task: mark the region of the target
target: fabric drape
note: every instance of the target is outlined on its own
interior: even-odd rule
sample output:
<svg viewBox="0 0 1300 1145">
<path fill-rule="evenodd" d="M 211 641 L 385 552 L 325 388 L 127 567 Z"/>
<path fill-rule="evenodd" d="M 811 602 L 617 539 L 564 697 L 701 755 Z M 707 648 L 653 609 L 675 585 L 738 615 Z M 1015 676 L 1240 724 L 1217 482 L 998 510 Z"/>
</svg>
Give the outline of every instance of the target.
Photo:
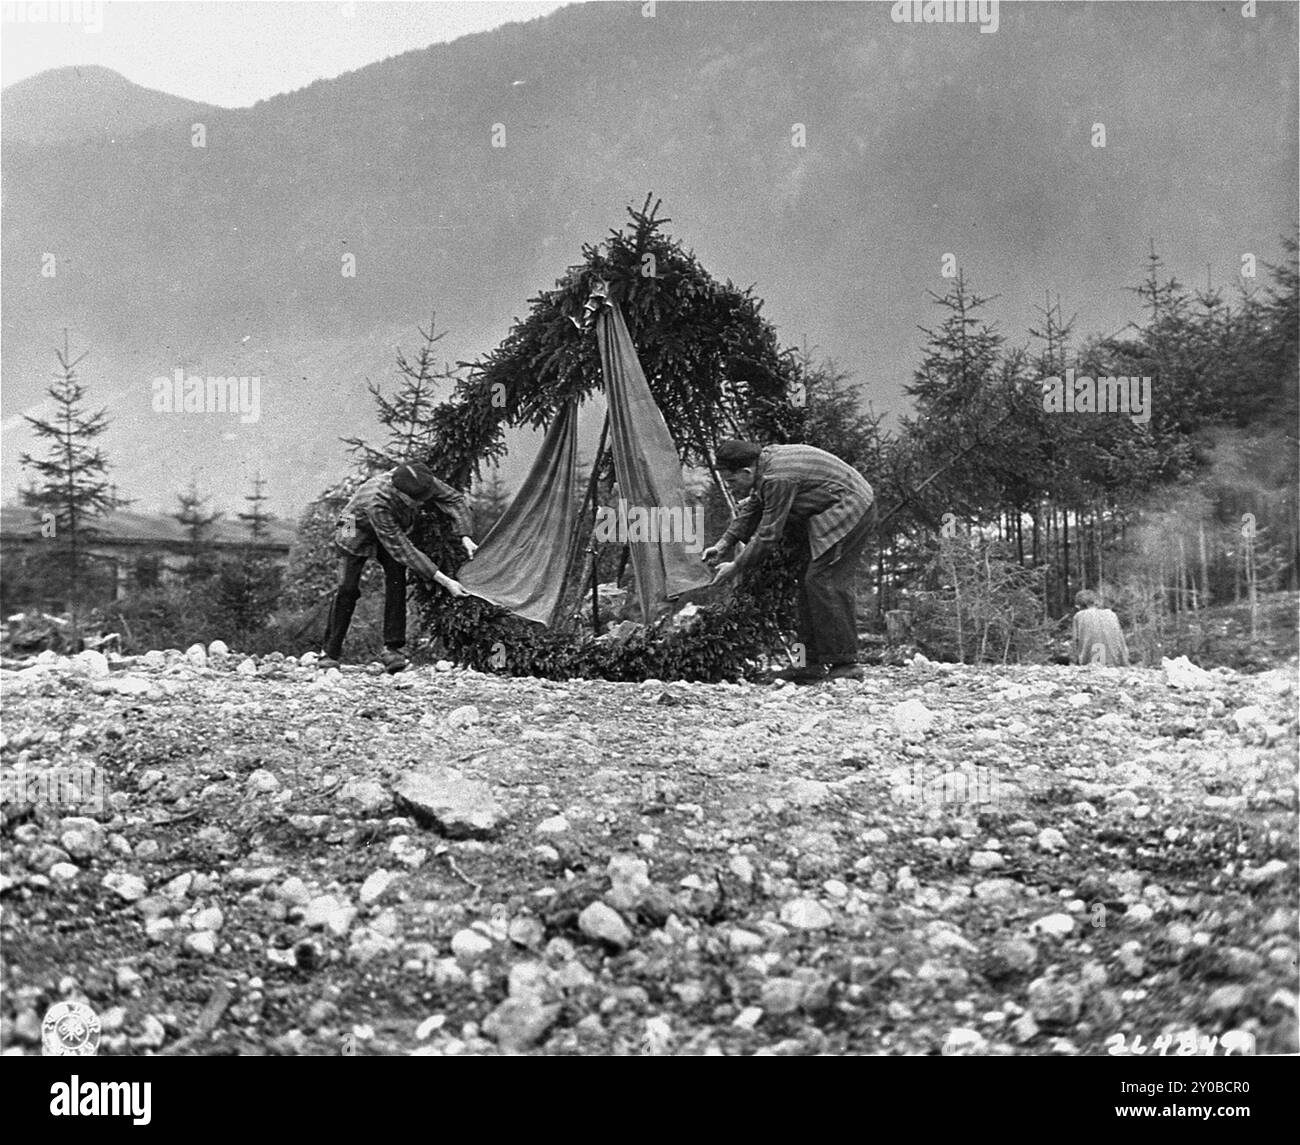
<svg viewBox="0 0 1300 1145">
<path fill-rule="evenodd" d="M 546 434 L 540 450 L 517 495 L 483 540 L 474 558 L 461 566 L 457 577 L 465 590 L 527 619 L 547 625 L 553 624 L 566 586 L 578 524 L 577 455 L 577 401 L 561 407 Z"/>
<path fill-rule="evenodd" d="M 711 583 L 713 574 L 696 553 L 687 551 L 683 525 L 689 512 L 680 461 L 668 427 L 652 396 L 619 308 L 595 293 L 587 308 L 594 313 L 615 472 L 624 507 L 656 518 L 656 536 L 651 539 L 627 539 L 643 619 L 651 623 L 676 596 Z M 581 497 L 577 479 L 577 401 L 559 411 L 517 496 L 486 537 L 473 560 L 462 565 L 458 577 L 466 590 L 525 618 L 547 625 L 554 624 L 579 552 L 590 533 L 590 517 L 578 520 Z M 696 550 L 702 546 L 702 538 L 694 537 Z M 659 527 L 672 520 L 674 528 Z"/>
<path fill-rule="evenodd" d="M 599 310 L 595 324 L 610 417 L 611 439 L 616 480 L 628 504 L 665 518 L 668 510 L 680 510 L 680 520 L 689 512 L 680 460 L 670 432 L 648 386 L 619 306 L 610 303 Z M 710 583 L 714 573 L 702 562 L 699 552 L 689 553 L 679 528 L 677 536 L 648 541 L 634 541 L 629 545 L 636 587 L 645 621 L 651 623 L 672 598 Z"/>
</svg>

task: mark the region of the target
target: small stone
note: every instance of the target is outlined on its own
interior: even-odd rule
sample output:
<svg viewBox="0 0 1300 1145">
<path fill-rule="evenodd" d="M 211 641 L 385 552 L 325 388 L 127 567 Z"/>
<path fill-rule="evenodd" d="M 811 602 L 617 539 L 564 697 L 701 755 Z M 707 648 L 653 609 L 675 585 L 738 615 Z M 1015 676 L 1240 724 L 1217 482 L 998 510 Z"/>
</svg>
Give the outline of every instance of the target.
<svg viewBox="0 0 1300 1145">
<path fill-rule="evenodd" d="M 364 814 L 370 815 L 380 812 L 391 804 L 391 795 L 378 781 L 353 779 L 346 782 L 339 791 L 337 797 L 340 802 L 347 803 L 356 807 Z"/>
<path fill-rule="evenodd" d="M 546 835 L 556 835 L 570 831 L 570 825 L 567 819 L 562 815 L 556 815 L 547 818 L 538 823 L 535 829 L 535 834 Z"/>
<path fill-rule="evenodd" d="M 207 664 L 207 652 L 203 645 L 195 643 L 185 650 L 184 656 L 191 666 L 198 668 L 205 668 Z"/>
<path fill-rule="evenodd" d="M 1143 903 L 1136 903 L 1128 906 L 1123 917 L 1125 923 L 1135 925 L 1144 925 L 1150 922 L 1154 916 L 1154 912 L 1151 907 Z"/>
<path fill-rule="evenodd" d="M 1065 837 L 1057 828 L 1045 828 L 1038 833 L 1036 842 L 1039 849 L 1050 853 L 1054 853 L 1063 849 L 1068 845 Z"/>
<path fill-rule="evenodd" d="M 507 936 L 509 940 L 517 945 L 534 950 L 541 946 L 545 938 L 545 928 L 539 919 L 529 916 L 518 916 L 511 919 L 507 928 Z"/>
<path fill-rule="evenodd" d="M 78 858 L 89 858 L 102 851 L 106 840 L 105 830 L 99 822 L 91 818 L 79 816 L 69 816 L 60 821 L 60 845 L 72 856 Z"/>
<path fill-rule="evenodd" d="M 834 920 L 830 912 L 815 900 L 807 898 L 797 898 L 786 901 L 782 906 L 779 914 L 780 922 L 800 930 L 814 930 L 829 928 Z"/>
<path fill-rule="evenodd" d="M 728 935 L 728 942 L 731 950 L 738 953 L 747 953 L 759 950 L 766 944 L 763 937 L 749 930 L 741 928 L 733 928 Z"/>
<path fill-rule="evenodd" d="M 363 883 L 358 893 L 359 900 L 364 905 L 371 905 L 381 897 L 392 883 L 400 878 L 399 874 L 382 869 L 378 869 L 370 874 Z"/>
<path fill-rule="evenodd" d="M 981 1056 L 987 1053 L 988 1044 L 985 1038 L 977 1031 L 967 1028 L 955 1028 L 950 1030 L 941 1049 L 942 1056 Z"/>
<path fill-rule="evenodd" d="M 209 658 L 223 659 L 229 655 L 229 649 L 225 642 L 218 639 L 210 642 L 207 649 L 207 653 Z"/>
<path fill-rule="evenodd" d="M 55 863 L 49 869 L 49 875 L 52 879 L 65 882 L 75 879 L 80 872 L 78 867 L 70 863 Z"/>
<path fill-rule="evenodd" d="M 448 726 L 459 729 L 466 728 L 478 723 L 480 719 L 479 709 L 473 705 L 465 705 L 455 709 L 447 715 L 446 720 Z"/>
<path fill-rule="evenodd" d="M 510 997 L 521 997 L 527 995 L 543 996 L 552 989 L 552 973 L 545 963 L 538 961 L 525 961 L 514 964 L 509 970 L 507 991 Z"/>
<path fill-rule="evenodd" d="M 307 927 L 326 927 L 335 935 L 341 937 L 347 933 L 357 913 L 357 909 L 331 895 L 321 895 L 311 900 L 306 909 L 303 921 Z"/>
<path fill-rule="evenodd" d="M 1022 939 L 1011 939 L 999 943 L 993 948 L 988 962 L 987 973 L 992 977 L 997 978 L 1026 973 L 1033 968 L 1037 958 L 1037 948 L 1031 943 Z"/>
<path fill-rule="evenodd" d="M 733 856 L 729 863 L 729 869 L 734 876 L 746 885 L 752 884 L 754 877 L 754 870 L 751 862 L 745 855 Z"/>
<path fill-rule="evenodd" d="M 209 957 L 216 953 L 216 936 L 210 931 L 204 930 L 188 935 L 185 940 L 185 946 L 193 952 L 202 956 Z"/>
<path fill-rule="evenodd" d="M 632 933 L 618 913 L 602 902 L 593 902 L 584 909 L 579 916 L 578 922 L 580 931 L 589 938 L 599 941 L 619 949 L 627 947 L 632 941 Z"/>
<path fill-rule="evenodd" d="M 1233 713 L 1232 718 L 1239 731 L 1243 732 L 1250 727 L 1267 723 L 1267 717 L 1264 709 L 1256 705 L 1248 705 L 1237 710 Z"/>
<path fill-rule="evenodd" d="M 147 894 L 147 887 L 143 879 L 136 875 L 118 872 L 107 874 L 102 881 L 101 885 L 115 893 L 126 902 L 137 902 Z"/>
<path fill-rule="evenodd" d="M 285 880 L 278 889 L 278 897 L 283 901 L 291 905 L 300 906 L 307 906 L 312 900 L 312 896 L 302 879 L 295 876 Z"/>
<path fill-rule="evenodd" d="M 246 785 L 250 793 L 257 794 L 268 794 L 277 790 L 281 784 L 274 774 L 265 769 L 258 769 L 249 774 Z"/>
<path fill-rule="evenodd" d="M 257 674 L 257 665 L 253 659 L 247 657 L 240 661 L 236 668 L 236 673 L 241 676 L 248 677 L 255 677 Z"/>
<path fill-rule="evenodd" d="M 465 778 L 451 767 L 440 770 L 426 770 L 408 773 L 394 789 L 399 801 L 407 806 L 419 818 L 433 821 L 444 834 L 451 838 L 482 838 L 491 836 L 504 818 L 504 813 L 486 784 Z"/>
<path fill-rule="evenodd" d="M 1241 873 L 1241 879 L 1249 885 L 1254 886 L 1270 881 L 1287 870 L 1287 865 L 1283 860 L 1275 859 L 1266 863 L 1261 867 L 1256 869 L 1248 868 L 1243 869 Z"/>
<path fill-rule="evenodd" d="M 1240 1008 L 1244 1004 L 1246 997 L 1246 987 L 1236 984 L 1219 987 L 1206 1000 L 1204 1010 L 1207 1015 L 1221 1015 L 1230 1013 Z"/>
<path fill-rule="evenodd" d="M 1013 897 L 1024 888 L 1013 880 L 1002 878 L 994 878 L 976 883 L 972 889 L 974 896 L 983 901 L 1002 901 Z"/>
<path fill-rule="evenodd" d="M 986 850 L 973 852 L 970 857 L 969 864 L 973 870 L 984 871 L 1005 865 L 1005 859 L 999 852 Z"/>
<path fill-rule="evenodd" d="M 1121 968 L 1132 978 L 1140 978 L 1145 971 L 1145 962 L 1139 952 L 1140 947 L 1135 943 L 1126 943 L 1117 950 L 1115 957 Z"/>
<path fill-rule="evenodd" d="M 771 978 L 764 983 L 760 1003 L 763 1011 L 768 1014 L 781 1015 L 792 1013 L 798 1009 L 805 995 L 805 984 L 793 978 Z"/>
<path fill-rule="evenodd" d="M 146 937 L 155 942 L 162 942 L 175 927 L 173 919 L 163 917 L 149 918 L 145 923 L 145 931 Z"/>
<path fill-rule="evenodd" d="M 349 940 L 348 959 L 359 965 L 365 965 L 378 957 L 389 953 L 396 949 L 398 943 L 389 935 L 385 934 L 377 927 L 360 927 L 351 933 Z"/>
<path fill-rule="evenodd" d="M 1039 1034 L 1039 1027 L 1032 1014 L 1026 1013 L 1014 1021 L 1011 1026 L 1012 1031 L 1018 1041 L 1026 1042 L 1031 1040 Z"/>
<path fill-rule="evenodd" d="M 476 961 L 488 953 L 492 948 L 493 944 L 491 940 L 477 931 L 466 928 L 456 932 L 451 941 L 451 947 L 453 954 L 459 962 L 468 965 Z"/>
<path fill-rule="evenodd" d="M 761 1007 L 751 1006 L 745 1008 L 737 1015 L 732 1024 L 736 1028 L 744 1030 L 752 1030 L 763 1017 L 763 1011 Z"/>
<path fill-rule="evenodd" d="M 443 1027 L 446 1022 L 446 1014 L 435 1014 L 427 1018 L 418 1025 L 415 1031 L 416 1040 L 426 1040 L 435 1032 Z"/>
<path fill-rule="evenodd" d="M 1026 991 L 1030 1010 L 1038 1022 L 1060 1025 L 1070 1025 L 1077 1021 L 1083 1000 L 1081 988 L 1072 983 L 1044 977 L 1032 981 Z"/>
<path fill-rule="evenodd" d="M 1076 926 L 1076 922 L 1070 915 L 1058 912 L 1040 918 L 1030 925 L 1031 933 L 1042 934 L 1052 937 L 1063 938 L 1073 932 Z"/>
<path fill-rule="evenodd" d="M 895 706 L 892 713 L 893 724 L 900 735 L 907 739 L 921 739 L 935 724 L 935 715 L 919 700 L 911 699 Z"/>
<path fill-rule="evenodd" d="M 194 916 L 192 924 L 195 931 L 219 931 L 223 925 L 224 919 L 223 913 L 219 907 L 212 907 L 200 911 Z"/>
<path fill-rule="evenodd" d="M 643 860 L 630 855 L 614 855 L 609 862 L 606 871 L 612 882 L 611 890 L 604 896 L 606 902 L 617 910 L 633 911 L 650 886 L 648 864 Z"/>
<path fill-rule="evenodd" d="M 566 991 L 572 991 L 588 989 L 595 985 L 595 977 L 578 959 L 572 959 L 562 964 L 554 974 L 552 980 L 556 986 Z"/>
<path fill-rule="evenodd" d="M 110 675 L 110 669 L 107 658 L 104 654 L 96 650 L 86 650 L 73 657 L 71 663 L 74 672 L 95 679 L 101 679 Z"/>
<path fill-rule="evenodd" d="M 166 1031 L 161 1021 L 153 1015 L 147 1015 L 143 1022 L 141 1034 L 130 1040 L 134 1046 L 144 1049 L 158 1049 L 164 1044 L 166 1037 Z"/>
<path fill-rule="evenodd" d="M 490 1013 L 484 1022 L 483 1031 L 487 1036 L 494 1039 L 502 1049 L 512 1051 L 527 1049 L 539 1041 L 558 1017 L 560 1006 L 556 1004 L 547 1005 L 535 994 L 508 997 Z"/>
</svg>

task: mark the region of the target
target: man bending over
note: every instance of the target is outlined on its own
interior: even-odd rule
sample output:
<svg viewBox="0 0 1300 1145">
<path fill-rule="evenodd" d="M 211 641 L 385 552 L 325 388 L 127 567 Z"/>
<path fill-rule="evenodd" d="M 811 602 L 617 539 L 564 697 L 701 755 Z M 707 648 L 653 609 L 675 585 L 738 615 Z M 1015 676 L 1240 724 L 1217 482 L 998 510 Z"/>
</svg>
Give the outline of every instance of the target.
<svg viewBox="0 0 1300 1145">
<path fill-rule="evenodd" d="M 859 679 L 855 578 L 868 539 L 873 491 L 859 471 L 826 451 L 807 445 L 768 445 L 731 439 L 720 444 L 715 460 L 734 496 L 746 498 L 723 536 L 701 555 L 712 567 L 727 556 L 737 542 L 749 542 L 738 560 L 720 565 L 712 584 L 724 584 L 752 570 L 781 537 L 788 524 L 802 525 L 807 531 L 809 561 L 801 577 L 797 602 L 799 639 L 805 651 L 805 663 L 776 675 L 801 684 L 836 678 Z"/>
<path fill-rule="evenodd" d="M 403 465 L 369 479 L 360 486 L 342 511 L 335 528 L 334 543 L 342 552 L 339 587 L 328 618 L 323 652 L 317 664 L 325 668 L 338 666 L 344 642 L 360 592 L 359 583 L 367 559 L 377 558 L 385 574 L 385 601 L 383 631 L 385 649 L 380 659 L 389 672 L 400 672 L 408 663 L 402 650 L 406 641 L 406 569 L 434 582 L 454 596 L 467 595 L 458 581 L 444 574 L 409 539 L 421 509 L 433 506 L 452 518 L 469 558 L 478 548 L 470 537 L 471 521 L 465 496 L 436 478 L 426 465 L 417 462 Z"/>
</svg>

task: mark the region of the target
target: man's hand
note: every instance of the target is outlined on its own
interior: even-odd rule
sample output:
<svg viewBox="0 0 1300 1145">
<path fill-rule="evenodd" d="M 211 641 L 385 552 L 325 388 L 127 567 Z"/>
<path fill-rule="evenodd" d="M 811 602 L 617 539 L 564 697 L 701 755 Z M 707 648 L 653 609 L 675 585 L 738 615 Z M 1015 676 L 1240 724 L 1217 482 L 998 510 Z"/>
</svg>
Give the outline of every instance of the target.
<svg viewBox="0 0 1300 1145">
<path fill-rule="evenodd" d="M 704 550 L 700 557 L 704 562 L 711 567 L 716 567 L 722 559 L 724 551 L 720 544 L 716 544 Z"/>
<path fill-rule="evenodd" d="M 454 597 L 462 597 L 468 595 L 460 582 L 443 574 L 440 574 L 436 581 L 444 590 Z"/>
<path fill-rule="evenodd" d="M 468 536 L 463 536 L 461 539 L 468 559 L 473 559 L 479 546 Z"/>
<path fill-rule="evenodd" d="M 709 587 L 716 587 L 730 582 L 736 578 L 738 574 L 736 563 L 735 561 L 723 564 L 718 568 L 712 581 Z"/>
</svg>

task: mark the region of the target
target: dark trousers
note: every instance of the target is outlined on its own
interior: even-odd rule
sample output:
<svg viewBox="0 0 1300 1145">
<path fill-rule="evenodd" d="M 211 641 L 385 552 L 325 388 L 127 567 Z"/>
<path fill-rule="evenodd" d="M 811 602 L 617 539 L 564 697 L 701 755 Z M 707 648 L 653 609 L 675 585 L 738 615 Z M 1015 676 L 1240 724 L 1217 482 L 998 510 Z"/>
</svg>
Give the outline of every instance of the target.
<svg viewBox="0 0 1300 1145">
<path fill-rule="evenodd" d="M 855 663 L 858 655 L 855 580 L 871 529 L 871 516 L 869 512 L 847 535 L 819 557 L 810 561 L 802 576 L 797 599 L 798 632 L 808 665 Z"/>
<path fill-rule="evenodd" d="M 327 621 L 323 652 L 336 660 L 341 657 L 343 645 L 360 592 L 359 585 L 367 557 L 344 554 L 340 561 L 340 583 Z M 390 649 L 401 649 L 406 643 L 406 567 L 389 553 L 382 544 L 376 543 L 377 557 L 385 575 L 385 598 L 383 636 L 385 646 Z"/>
</svg>

